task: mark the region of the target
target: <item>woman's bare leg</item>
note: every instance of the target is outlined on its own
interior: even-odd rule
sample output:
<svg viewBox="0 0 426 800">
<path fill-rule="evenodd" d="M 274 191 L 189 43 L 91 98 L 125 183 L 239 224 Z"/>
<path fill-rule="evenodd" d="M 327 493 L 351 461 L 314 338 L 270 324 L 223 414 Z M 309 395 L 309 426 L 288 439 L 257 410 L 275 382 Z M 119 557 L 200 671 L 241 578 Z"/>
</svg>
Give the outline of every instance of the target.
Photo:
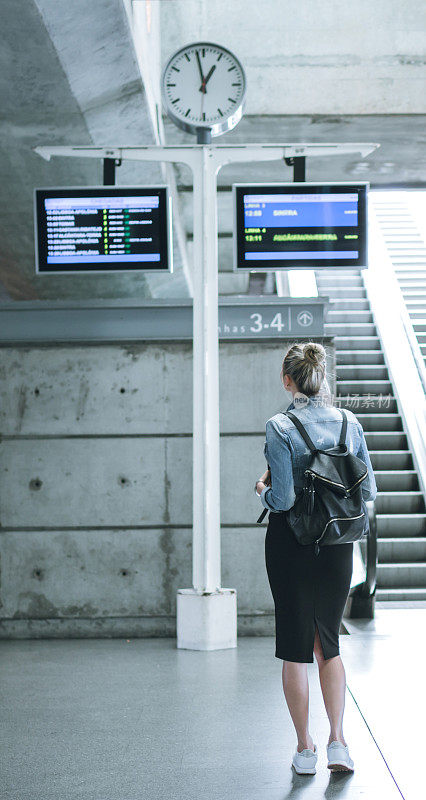
<svg viewBox="0 0 426 800">
<path fill-rule="evenodd" d="M 345 670 L 340 655 L 328 659 L 324 659 L 322 648 L 318 631 L 316 627 L 314 646 L 314 651 L 318 665 L 320 683 L 325 706 L 330 725 L 330 733 L 328 744 L 334 740 L 339 741 L 346 745 L 343 733 L 343 718 L 345 703 L 346 679 Z"/>
<path fill-rule="evenodd" d="M 309 731 L 309 688 L 306 663 L 293 662 L 283 660 L 282 676 L 284 693 L 291 717 L 296 730 L 298 742 L 297 749 L 300 753 L 303 749 L 309 748 L 313 749 L 314 743 Z"/>
</svg>

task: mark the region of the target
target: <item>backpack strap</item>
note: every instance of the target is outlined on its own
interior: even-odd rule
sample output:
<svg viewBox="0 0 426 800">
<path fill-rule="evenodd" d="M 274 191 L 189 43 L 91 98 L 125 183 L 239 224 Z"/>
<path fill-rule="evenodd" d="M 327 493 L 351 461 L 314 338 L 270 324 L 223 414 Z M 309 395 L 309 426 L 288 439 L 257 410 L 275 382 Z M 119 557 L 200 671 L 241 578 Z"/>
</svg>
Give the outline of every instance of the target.
<svg viewBox="0 0 426 800">
<path fill-rule="evenodd" d="M 312 453 L 319 451 L 312 441 L 303 425 L 297 417 L 293 413 L 286 411 L 288 412 L 282 412 L 286 415 L 292 420 L 305 442 L 308 446 Z"/>
<path fill-rule="evenodd" d="M 339 445 L 345 445 L 346 440 L 347 424 L 347 416 L 344 410 L 340 409 L 343 418 L 342 423 L 341 431 L 339 441 Z"/>
<path fill-rule="evenodd" d="M 265 507 L 259 517 L 256 522 L 259 523 L 261 523 L 268 512 L 268 509 Z"/>
<path fill-rule="evenodd" d="M 288 412 L 282 412 L 286 415 L 291 419 L 299 431 L 305 442 L 308 446 L 311 452 L 317 452 L 318 448 L 314 445 L 312 441 L 304 427 L 298 418 L 292 413 L 287 411 Z M 346 441 L 347 425 L 347 416 L 344 410 L 340 409 L 342 416 L 342 423 L 339 441 L 338 445 L 345 445 Z"/>
</svg>

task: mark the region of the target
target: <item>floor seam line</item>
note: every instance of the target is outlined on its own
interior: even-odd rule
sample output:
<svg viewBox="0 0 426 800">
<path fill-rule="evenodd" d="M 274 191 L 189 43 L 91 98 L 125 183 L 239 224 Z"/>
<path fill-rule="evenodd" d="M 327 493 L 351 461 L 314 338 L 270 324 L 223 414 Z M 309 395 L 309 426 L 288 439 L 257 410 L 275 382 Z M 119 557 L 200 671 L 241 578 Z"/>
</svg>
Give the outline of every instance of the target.
<svg viewBox="0 0 426 800">
<path fill-rule="evenodd" d="M 403 800 L 407 800 L 403 794 L 381 749 L 366 719 L 355 697 L 348 684 L 347 685 L 347 689 L 351 696 L 366 726 L 381 756 L 392 779 L 395 785 Z"/>
</svg>

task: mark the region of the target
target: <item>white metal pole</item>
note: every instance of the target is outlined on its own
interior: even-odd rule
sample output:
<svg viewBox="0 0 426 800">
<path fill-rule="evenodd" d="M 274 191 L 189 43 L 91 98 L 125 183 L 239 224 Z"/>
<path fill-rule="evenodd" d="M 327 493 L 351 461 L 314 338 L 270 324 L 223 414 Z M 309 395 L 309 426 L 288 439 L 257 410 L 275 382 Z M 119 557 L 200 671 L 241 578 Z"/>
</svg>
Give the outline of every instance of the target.
<svg viewBox="0 0 426 800">
<path fill-rule="evenodd" d="M 217 169 L 212 148 L 204 144 L 198 151 L 199 163 L 193 174 L 194 229 L 193 304 L 193 588 L 200 592 L 214 592 L 221 586 L 220 558 L 220 472 L 219 423 L 219 353 L 218 330 L 218 265 L 216 180 Z"/>
</svg>

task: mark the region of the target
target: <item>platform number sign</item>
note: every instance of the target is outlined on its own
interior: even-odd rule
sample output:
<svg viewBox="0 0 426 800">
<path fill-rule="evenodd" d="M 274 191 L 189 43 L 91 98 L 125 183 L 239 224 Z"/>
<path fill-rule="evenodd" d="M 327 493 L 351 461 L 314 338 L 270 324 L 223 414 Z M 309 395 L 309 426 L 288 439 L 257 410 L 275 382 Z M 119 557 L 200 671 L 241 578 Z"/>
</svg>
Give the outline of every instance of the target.
<svg viewBox="0 0 426 800">
<path fill-rule="evenodd" d="M 262 314 L 257 312 L 252 314 L 250 318 L 254 322 L 249 329 L 254 333 L 259 333 L 268 329 L 270 329 L 272 333 L 274 328 L 277 333 L 280 333 L 284 330 L 286 326 L 282 319 L 282 313 L 278 312 L 274 315 L 273 319 L 269 322 L 264 322 L 262 318 Z"/>
<path fill-rule="evenodd" d="M 324 305 L 317 303 L 287 303 L 277 302 L 241 304 L 230 305 L 224 304 L 219 306 L 219 324 L 218 333 L 221 338 L 235 338 L 239 339 L 250 338 L 280 338 L 284 339 L 289 336 L 305 336 L 308 328 L 310 336 L 324 336 L 323 311 Z"/>
</svg>

